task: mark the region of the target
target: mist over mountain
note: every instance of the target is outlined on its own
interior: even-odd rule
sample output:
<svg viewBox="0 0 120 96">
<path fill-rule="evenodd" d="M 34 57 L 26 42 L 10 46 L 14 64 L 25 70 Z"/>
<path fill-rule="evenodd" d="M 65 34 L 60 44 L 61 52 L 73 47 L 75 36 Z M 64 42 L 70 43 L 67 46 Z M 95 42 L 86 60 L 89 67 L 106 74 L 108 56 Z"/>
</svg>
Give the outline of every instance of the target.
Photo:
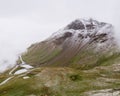
<svg viewBox="0 0 120 96">
<path fill-rule="evenodd" d="M 44 40 L 57 30 L 64 27 L 66 25 L 77 18 L 82 18 L 86 17 L 90 18 L 91 17 L 97 20 L 107 22 L 111 24 L 115 27 L 115 34 L 119 42 L 119 36 L 120 38 L 119 31 L 119 21 L 120 14 L 118 10 L 119 10 L 119 0 L 102 0 L 98 1 L 94 0 L 91 1 L 87 0 L 74 0 L 76 1 L 70 0 L 69 2 L 65 0 L 58 1 L 54 0 L 51 1 L 47 0 L 40 2 L 42 1 L 36 0 L 25 0 L 27 1 L 22 0 L 18 1 L 14 0 L 3 0 L 5 1 L 0 1 L 0 27 L 1 25 L 0 32 L 0 45 L 1 45 L 0 49 L 0 53 L 2 53 L 0 56 L 0 69 L 1 71 L 6 69 L 7 67 L 14 66 L 19 54 L 25 51 L 27 47 L 31 45 L 33 43 L 38 42 Z M 4 60 L 9 62 L 7 64 L 3 64 Z M 3 69 L 3 66 L 7 66 L 5 67 Z M 9 52 L 9 57 L 8 55 Z"/>
<path fill-rule="evenodd" d="M 120 11 L 119 13 L 120 5 L 119 7 L 120 1 L 118 0 L 0 0 L 0 96 L 120 96 L 120 21 Z"/>
<path fill-rule="evenodd" d="M 113 25 L 105 22 L 101 22 L 91 18 L 87 19 L 77 19 L 73 21 L 66 26 L 54 33 L 48 38 L 40 42 L 35 43 L 28 47 L 27 50 L 20 55 L 14 67 L 0 74 L 0 92 L 2 96 L 16 95 L 27 96 L 54 96 L 52 95 L 59 96 L 94 96 L 98 95 L 103 96 L 107 95 L 110 96 L 119 96 L 120 92 L 119 86 L 120 78 L 120 73 L 119 75 L 120 69 L 120 51 L 118 43 L 114 34 L 114 29 Z M 6 63 L 8 61 L 3 61 Z"/>
</svg>

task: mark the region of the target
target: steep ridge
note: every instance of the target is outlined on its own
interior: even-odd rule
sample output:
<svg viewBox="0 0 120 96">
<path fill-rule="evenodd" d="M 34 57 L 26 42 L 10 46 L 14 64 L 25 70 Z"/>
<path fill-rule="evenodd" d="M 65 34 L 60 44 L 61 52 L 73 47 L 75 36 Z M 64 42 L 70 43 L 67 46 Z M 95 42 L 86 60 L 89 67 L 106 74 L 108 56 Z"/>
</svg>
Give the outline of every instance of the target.
<svg viewBox="0 0 120 96">
<path fill-rule="evenodd" d="M 56 32 L 50 37 L 46 40 L 42 42 L 34 44 L 30 47 L 28 48 L 27 52 L 24 53 L 23 56 L 24 61 L 31 65 L 36 67 L 41 66 L 66 66 L 80 68 L 87 68 L 86 65 L 92 67 L 98 65 L 100 59 L 102 59 L 102 57 L 109 58 L 114 55 L 116 55 L 117 49 L 117 45 L 115 41 L 114 34 L 114 29 L 112 25 L 103 22 L 99 22 L 95 20 L 91 19 L 78 19 L 72 22 L 64 28 L 59 30 L 60 31 Z M 119 55 L 118 53 L 117 56 Z"/>
<path fill-rule="evenodd" d="M 61 29 L 53 34 L 49 38 L 42 42 L 31 45 L 26 52 L 22 54 L 19 59 L 16 66 L 13 68 L 0 75 L 0 96 L 120 96 L 120 57 L 119 48 L 114 37 L 114 29 L 112 25 L 103 22 L 99 22 L 95 20 L 91 19 L 78 19 L 68 24 L 65 28 Z"/>
</svg>

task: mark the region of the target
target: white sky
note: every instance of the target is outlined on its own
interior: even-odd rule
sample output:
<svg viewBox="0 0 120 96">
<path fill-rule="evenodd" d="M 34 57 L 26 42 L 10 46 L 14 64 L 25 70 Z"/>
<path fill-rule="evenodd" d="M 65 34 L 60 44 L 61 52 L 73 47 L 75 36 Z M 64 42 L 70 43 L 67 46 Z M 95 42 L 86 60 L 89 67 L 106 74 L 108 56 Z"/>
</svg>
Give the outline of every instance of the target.
<svg viewBox="0 0 120 96">
<path fill-rule="evenodd" d="M 65 26 L 69 23 L 75 19 L 80 18 L 87 17 L 91 17 L 97 19 L 97 20 L 106 22 L 110 23 L 114 25 L 117 31 L 116 32 L 116 33 L 119 38 L 119 28 L 120 10 L 119 12 L 120 6 L 120 0 L 0 0 L 0 71 L 3 71 L 8 65 L 12 65 L 15 64 L 15 61 L 18 54 L 22 52 L 31 44 L 35 42 L 43 40 L 52 34 L 52 33 Z"/>
</svg>

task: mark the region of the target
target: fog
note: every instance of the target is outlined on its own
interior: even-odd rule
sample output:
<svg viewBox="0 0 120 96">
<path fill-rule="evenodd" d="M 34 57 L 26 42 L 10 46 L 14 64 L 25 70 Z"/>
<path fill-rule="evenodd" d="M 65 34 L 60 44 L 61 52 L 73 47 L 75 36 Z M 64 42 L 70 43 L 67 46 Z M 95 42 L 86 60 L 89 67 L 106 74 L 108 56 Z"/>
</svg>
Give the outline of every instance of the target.
<svg viewBox="0 0 120 96">
<path fill-rule="evenodd" d="M 118 0 L 0 0 L 0 72 L 4 71 L 5 70 L 10 67 L 14 66 L 19 54 L 20 54 L 25 51 L 27 47 L 29 47 L 32 43 L 39 42 L 45 39 L 51 35 L 54 32 L 65 26 L 72 21 L 78 18 L 93 18 L 97 20 L 107 22 L 113 24 L 115 28 L 115 35 L 119 41 L 120 34 L 119 36 L 120 14 L 119 7 L 120 1 Z"/>
</svg>

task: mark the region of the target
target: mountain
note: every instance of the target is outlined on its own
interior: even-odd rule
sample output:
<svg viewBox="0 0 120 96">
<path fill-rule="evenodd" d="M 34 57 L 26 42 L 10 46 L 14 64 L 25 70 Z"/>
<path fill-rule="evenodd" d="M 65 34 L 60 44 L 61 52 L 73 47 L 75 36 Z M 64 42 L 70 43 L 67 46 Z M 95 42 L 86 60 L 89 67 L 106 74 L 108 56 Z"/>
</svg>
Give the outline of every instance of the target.
<svg viewBox="0 0 120 96">
<path fill-rule="evenodd" d="M 91 19 L 85 20 L 87 19 L 77 19 L 66 26 L 65 28 L 61 29 L 53 34 L 52 35 L 52 36 L 45 40 L 45 41 L 31 45 L 28 49 L 22 56 L 24 61 L 29 64 L 35 67 L 44 66 L 58 66 L 73 67 L 82 69 L 85 68 L 96 66 L 101 64 L 107 62 L 106 59 L 111 58 L 119 55 L 115 53 L 118 52 L 117 45 L 114 36 L 114 29 L 112 25 L 103 22 L 99 22 L 95 20 Z"/>
<path fill-rule="evenodd" d="M 8 70 L 0 75 L 0 96 L 120 96 L 120 53 L 119 48 L 114 35 L 114 27 L 110 24 L 102 22 L 97 21 L 92 19 L 77 19 L 58 31 L 53 34 L 47 39 L 39 43 L 32 44 L 27 50 L 26 52 L 22 53 L 16 64 L 13 68 Z"/>
</svg>

